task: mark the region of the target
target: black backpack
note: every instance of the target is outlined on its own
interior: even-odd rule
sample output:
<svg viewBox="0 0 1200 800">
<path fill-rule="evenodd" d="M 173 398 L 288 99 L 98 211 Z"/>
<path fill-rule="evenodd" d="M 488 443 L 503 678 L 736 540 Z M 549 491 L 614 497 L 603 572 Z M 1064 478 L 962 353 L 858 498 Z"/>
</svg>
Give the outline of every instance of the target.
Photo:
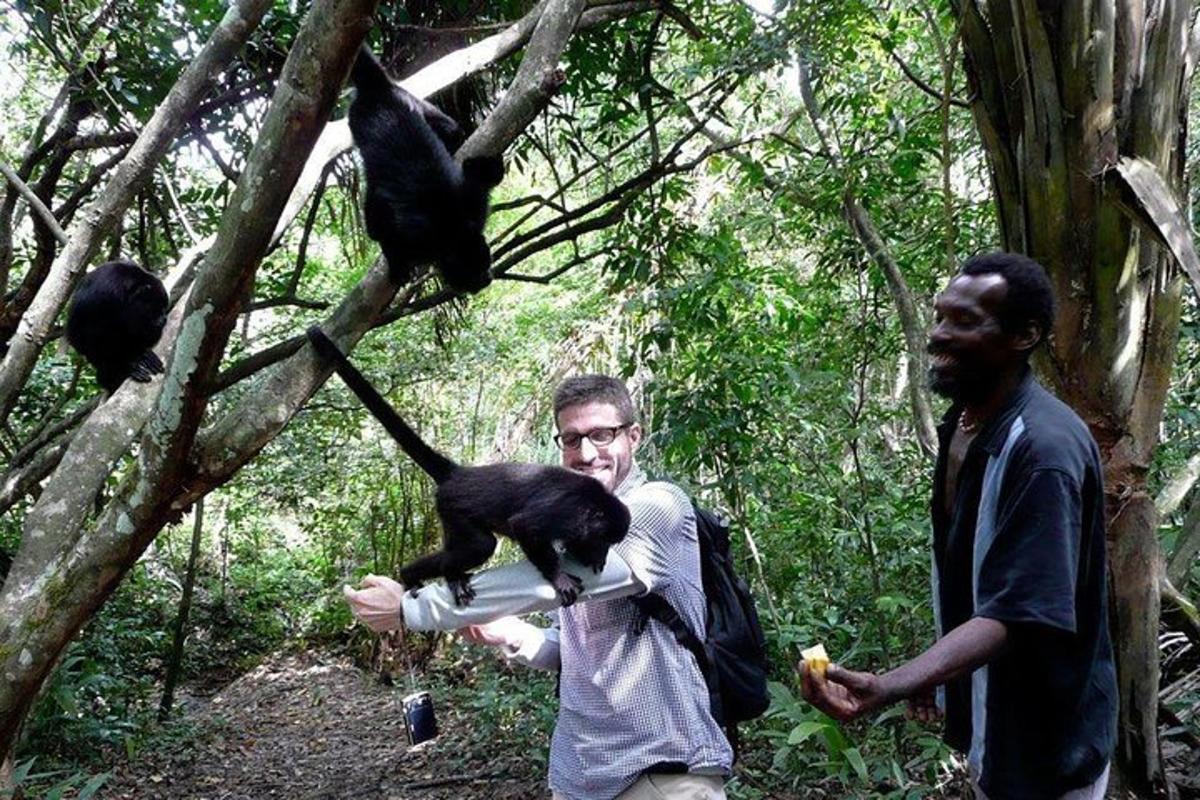
<svg viewBox="0 0 1200 800">
<path fill-rule="evenodd" d="M 639 635 L 652 617 L 667 626 L 677 641 L 694 655 L 707 684 L 713 716 L 719 724 L 724 725 L 736 755 L 738 745 L 736 723 L 762 716 L 769 704 L 767 681 L 768 667 L 764 637 L 753 598 L 745 581 L 736 574 L 730 552 L 730 529 L 725 521 L 693 503 L 706 605 L 706 639 L 702 642 L 663 596 L 653 592 L 631 598 L 641 613 L 636 630 Z"/>
</svg>

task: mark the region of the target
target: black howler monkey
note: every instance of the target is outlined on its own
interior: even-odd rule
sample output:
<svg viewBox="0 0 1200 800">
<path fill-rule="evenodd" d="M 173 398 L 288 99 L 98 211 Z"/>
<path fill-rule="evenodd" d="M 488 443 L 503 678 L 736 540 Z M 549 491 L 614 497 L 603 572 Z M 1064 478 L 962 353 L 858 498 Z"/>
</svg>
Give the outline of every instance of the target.
<svg viewBox="0 0 1200 800">
<path fill-rule="evenodd" d="M 163 373 L 164 365 L 152 349 L 159 341 L 165 324 L 168 305 L 168 295 L 162 283 L 156 276 L 129 260 L 115 260 L 101 264 L 84 277 L 74 294 L 69 307 L 66 328 L 67 341 L 96 369 L 98 383 L 111 395 L 127 377 L 139 382 L 149 382 L 154 374 Z"/>
<path fill-rule="evenodd" d="M 534 464 L 504 463 L 462 467 L 429 446 L 408 426 L 317 326 L 307 332 L 319 355 L 335 364 L 336 371 L 403 449 L 437 483 L 436 508 L 443 527 L 443 549 L 409 563 L 400 569 L 401 583 L 414 589 L 433 577 L 445 577 L 459 606 L 468 604 L 474 595 L 469 585 L 470 571 L 486 562 L 496 548 L 495 532 L 514 539 L 528 558 L 554 588 L 563 606 L 573 604 L 582 585 L 579 579 L 563 572 L 555 541 L 561 541 L 565 551 L 597 573 L 603 568 L 610 545 L 620 541 L 628 531 L 631 516 L 626 506 L 594 478 L 559 467 Z"/>
<path fill-rule="evenodd" d="M 460 167 L 450 153 L 463 141 L 457 123 L 431 104 L 394 85 L 369 50 L 362 48 L 350 75 L 356 92 L 349 110 L 349 126 L 365 167 L 367 187 L 364 212 L 367 234 L 381 245 L 393 282 L 404 284 L 418 265 L 435 262 L 446 285 L 461 292 L 477 292 L 490 283 L 491 254 L 483 234 L 488 211 L 488 193 L 503 180 L 504 162 L 497 156 L 466 158 Z"/>
</svg>

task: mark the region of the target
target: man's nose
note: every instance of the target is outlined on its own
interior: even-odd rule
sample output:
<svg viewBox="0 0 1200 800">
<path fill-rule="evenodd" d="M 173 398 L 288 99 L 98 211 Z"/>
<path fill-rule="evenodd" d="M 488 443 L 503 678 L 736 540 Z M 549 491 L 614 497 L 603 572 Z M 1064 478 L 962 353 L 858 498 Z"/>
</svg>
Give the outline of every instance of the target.
<svg viewBox="0 0 1200 800">
<path fill-rule="evenodd" d="M 580 444 L 580 458 L 585 462 L 592 462 L 598 455 L 598 448 L 593 444 L 589 438 L 584 437 Z"/>
<path fill-rule="evenodd" d="M 927 350 L 931 351 L 940 344 L 944 344 L 951 339 L 944 327 L 944 321 L 937 321 L 929 330 L 927 341 Z"/>
</svg>

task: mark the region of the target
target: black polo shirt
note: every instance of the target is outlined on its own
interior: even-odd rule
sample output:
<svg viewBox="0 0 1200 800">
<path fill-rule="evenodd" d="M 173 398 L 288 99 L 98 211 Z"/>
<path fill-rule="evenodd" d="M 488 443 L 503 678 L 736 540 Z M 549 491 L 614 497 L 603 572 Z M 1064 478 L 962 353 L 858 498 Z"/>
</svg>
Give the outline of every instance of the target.
<svg viewBox="0 0 1200 800">
<path fill-rule="evenodd" d="M 1095 782 L 1114 750 L 1117 707 L 1115 669 L 1108 627 L 1102 472 L 1098 448 L 1081 418 L 1028 375 L 1003 408 L 972 441 L 960 470 L 952 513 L 946 517 L 944 497 L 948 449 L 961 408 L 951 408 L 939 429 L 940 446 L 935 474 L 932 510 L 934 533 L 934 606 L 940 637 L 977 615 L 1008 623 L 1009 646 L 1001 657 L 944 687 L 947 743 L 968 754 L 971 771 L 990 800 L 1036 800 L 1055 797 Z"/>
</svg>

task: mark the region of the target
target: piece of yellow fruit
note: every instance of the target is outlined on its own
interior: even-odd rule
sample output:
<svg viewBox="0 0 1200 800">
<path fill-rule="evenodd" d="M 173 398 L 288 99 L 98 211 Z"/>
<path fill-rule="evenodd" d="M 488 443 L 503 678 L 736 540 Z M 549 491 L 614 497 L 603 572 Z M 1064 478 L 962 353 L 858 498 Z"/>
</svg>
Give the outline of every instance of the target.
<svg viewBox="0 0 1200 800">
<path fill-rule="evenodd" d="M 801 656 L 807 665 L 810 672 L 820 677 L 824 678 L 830 660 L 822 644 L 818 644 L 810 648 L 806 649 L 801 652 Z"/>
</svg>

